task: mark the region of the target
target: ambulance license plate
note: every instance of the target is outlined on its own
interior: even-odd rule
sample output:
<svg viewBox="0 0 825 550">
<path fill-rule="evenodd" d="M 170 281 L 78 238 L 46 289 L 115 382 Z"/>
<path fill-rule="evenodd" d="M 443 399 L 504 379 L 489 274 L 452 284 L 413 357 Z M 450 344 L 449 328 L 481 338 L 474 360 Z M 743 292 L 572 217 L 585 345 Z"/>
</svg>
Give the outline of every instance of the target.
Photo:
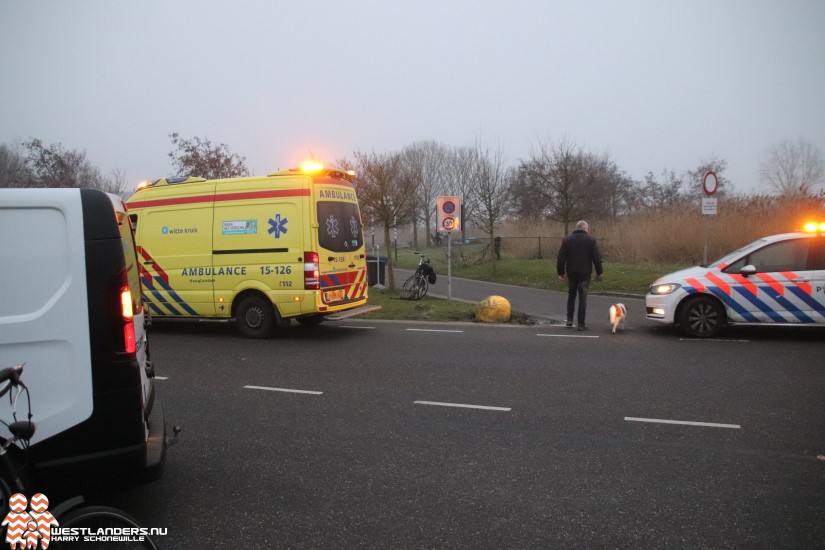
<svg viewBox="0 0 825 550">
<path fill-rule="evenodd" d="M 328 303 L 342 301 L 345 297 L 345 292 L 342 288 L 338 290 L 324 292 L 324 301 Z"/>
</svg>

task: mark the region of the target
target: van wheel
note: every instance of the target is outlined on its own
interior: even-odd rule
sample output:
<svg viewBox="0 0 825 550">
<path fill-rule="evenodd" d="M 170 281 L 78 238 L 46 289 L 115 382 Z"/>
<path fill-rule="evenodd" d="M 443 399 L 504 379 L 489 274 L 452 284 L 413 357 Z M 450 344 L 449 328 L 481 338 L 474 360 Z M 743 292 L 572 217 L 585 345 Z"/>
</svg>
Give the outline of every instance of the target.
<svg viewBox="0 0 825 550">
<path fill-rule="evenodd" d="M 725 322 L 725 313 L 719 302 L 712 298 L 705 296 L 697 296 L 686 303 L 682 308 L 679 317 L 679 322 L 682 329 L 687 335 L 697 338 L 707 338 L 715 336 L 718 334 Z"/>
<path fill-rule="evenodd" d="M 237 307 L 235 317 L 237 326 L 239 330 L 244 336 L 252 338 L 264 338 L 268 337 L 272 334 L 275 324 L 275 311 L 271 303 L 266 299 L 258 295 L 252 295 L 241 300 Z"/>
</svg>

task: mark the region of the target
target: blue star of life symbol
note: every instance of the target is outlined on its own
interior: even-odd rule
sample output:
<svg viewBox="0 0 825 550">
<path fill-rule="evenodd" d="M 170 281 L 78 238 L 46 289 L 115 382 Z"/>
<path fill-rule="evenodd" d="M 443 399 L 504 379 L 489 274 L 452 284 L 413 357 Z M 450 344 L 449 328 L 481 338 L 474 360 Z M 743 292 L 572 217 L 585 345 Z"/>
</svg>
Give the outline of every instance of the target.
<svg viewBox="0 0 825 550">
<path fill-rule="evenodd" d="M 268 230 L 268 234 L 273 234 L 276 239 L 280 237 L 282 233 L 283 234 L 287 233 L 286 225 L 289 219 L 285 218 L 282 218 L 280 214 L 277 214 L 274 220 L 270 218 L 268 221 L 270 227 Z"/>
</svg>

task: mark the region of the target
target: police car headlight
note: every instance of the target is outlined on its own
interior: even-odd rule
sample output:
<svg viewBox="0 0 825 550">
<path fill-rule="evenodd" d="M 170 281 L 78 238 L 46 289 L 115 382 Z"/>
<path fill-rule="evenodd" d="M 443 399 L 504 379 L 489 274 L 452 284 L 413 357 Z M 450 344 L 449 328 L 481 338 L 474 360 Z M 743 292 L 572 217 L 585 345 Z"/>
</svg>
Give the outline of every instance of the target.
<svg viewBox="0 0 825 550">
<path fill-rule="evenodd" d="M 665 295 L 670 294 L 679 288 L 681 288 L 679 284 L 666 283 L 666 284 L 651 285 L 650 289 L 650 293 L 656 295 Z"/>
</svg>

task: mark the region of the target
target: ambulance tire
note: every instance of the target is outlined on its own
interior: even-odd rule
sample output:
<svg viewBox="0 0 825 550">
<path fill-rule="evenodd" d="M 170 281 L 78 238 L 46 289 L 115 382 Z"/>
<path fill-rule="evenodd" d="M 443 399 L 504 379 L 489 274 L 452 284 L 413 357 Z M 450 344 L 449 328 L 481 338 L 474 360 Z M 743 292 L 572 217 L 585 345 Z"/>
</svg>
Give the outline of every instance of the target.
<svg viewBox="0 0 825 550">
<path fill-rule="evenodd" d="M 235 317 L 238 330 L 245 336 L 251 338 L 266 338 L 271 336 L 277 323 L 275 308 L 271 304 L 264 296 L 253 294 L 242 299 L 237 306 Z"/>
<path fill-rule="evenodd" d="M 720 331 L 725 323 L 725 311 L 718 301 L 708 296 L 697 296 L 690 299 L 680 308 L 679 321 L 682 330 L 688 335 L 695 338 L 708 338 L 716 336 Z"/>
</svg>

